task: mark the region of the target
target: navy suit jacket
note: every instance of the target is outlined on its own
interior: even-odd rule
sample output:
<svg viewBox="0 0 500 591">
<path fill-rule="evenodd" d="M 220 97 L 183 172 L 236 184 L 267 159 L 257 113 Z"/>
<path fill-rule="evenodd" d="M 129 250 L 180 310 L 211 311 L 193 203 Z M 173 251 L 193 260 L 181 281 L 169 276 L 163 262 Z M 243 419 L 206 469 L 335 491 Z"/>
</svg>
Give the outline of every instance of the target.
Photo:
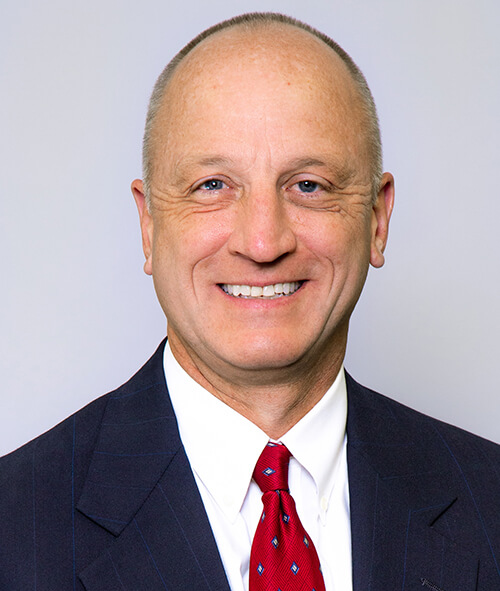
<svg viewBox="0 0 500 591">
<path fill-rule="evenodd" d="M 149 361 L 127 384 L 97 400 L 40 437 L 0 460 L 0 591 L 157 591 L 230 591 L 211 529 L 180 438 L 164 379 L 162 345 Z M 422 415 L 357 384 L 348 375 L 348 465 L 350 494 L 354 591 L 449 591 L 500 591 L 500 447 L 492 443 Z"/>
</svg>

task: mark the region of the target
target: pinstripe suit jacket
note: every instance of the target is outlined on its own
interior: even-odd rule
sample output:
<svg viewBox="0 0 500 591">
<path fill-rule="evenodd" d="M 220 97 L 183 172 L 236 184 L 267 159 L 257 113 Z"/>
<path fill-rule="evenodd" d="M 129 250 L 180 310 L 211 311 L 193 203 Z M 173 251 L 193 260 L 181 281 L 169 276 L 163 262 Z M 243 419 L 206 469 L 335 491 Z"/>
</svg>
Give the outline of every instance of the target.
<svg viewBox="0 0 500 591">
<path fill-rule="evenodd" d="M 68 591 L 73 589 L 91 591 L 229 591 L 220 557 L 182 444 L 164 381 L 161 346 L 147 364 L 127 384 L 95 401 L 47 433 L 0 460 L 0 591 Z M 424 416 L 363 387 L 348 377 L 348 464 L 350 489 L 354 591 L 408 591 L 422 589 L 449 591 L 500 591 L 500 446 Z"/>
</svg>

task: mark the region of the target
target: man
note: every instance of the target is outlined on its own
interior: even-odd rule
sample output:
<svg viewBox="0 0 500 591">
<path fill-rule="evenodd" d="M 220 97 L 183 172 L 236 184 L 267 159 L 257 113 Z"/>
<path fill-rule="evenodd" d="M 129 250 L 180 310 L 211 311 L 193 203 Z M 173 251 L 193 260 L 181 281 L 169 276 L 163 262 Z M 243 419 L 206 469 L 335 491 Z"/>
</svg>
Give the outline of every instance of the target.
<svg viewBox="0 0 500 591">
<path fill-rule="evenodd" d="M 131 183 L 141 222 L 146 274 L 151 274 L 168 323 L 168 339 L 134 378 L 2 461 L 0 589 L 173 590 L 313 589 L 371 591 L 392 589 L 500 590 L 499 447 L 419 414 L 358 385 L 342 371 L 349 320 L 364 283 L 369 264 L 382 266 L 394 196 L 394 177 L 381 171 L 380 138 L 375 108 L 362 74 L 340 47 L 309 27 L 278 15 L 246 15 L 214 27 L 187 45 L 160 76 L 151 99 L 144 142 L 144 180 Z M 281 481 L 267 490 L 261 474 Z"/>
</svg>

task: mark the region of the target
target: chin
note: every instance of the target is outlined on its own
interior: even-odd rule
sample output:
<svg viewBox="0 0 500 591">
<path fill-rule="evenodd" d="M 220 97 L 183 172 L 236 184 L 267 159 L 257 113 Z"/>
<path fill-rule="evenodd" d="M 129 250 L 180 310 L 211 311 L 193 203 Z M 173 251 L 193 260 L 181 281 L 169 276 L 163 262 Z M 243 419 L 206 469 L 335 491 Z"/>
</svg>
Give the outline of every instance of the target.
<svg viewBox="0 0 500 591">
<path fill-rule="evenodd" d="M 249 344 L 246 347 L 235 350 L 228 351 L 221 355 L 221 358 L 226 360 L 229 364 L 244 371 L 260 371 L 284 369 L 296 364 L 306 354 L 308 347 L 304 345 L 291 347 L 285 342 L 281 341 L 278 343 L 272 342 Z"/>
</svg>

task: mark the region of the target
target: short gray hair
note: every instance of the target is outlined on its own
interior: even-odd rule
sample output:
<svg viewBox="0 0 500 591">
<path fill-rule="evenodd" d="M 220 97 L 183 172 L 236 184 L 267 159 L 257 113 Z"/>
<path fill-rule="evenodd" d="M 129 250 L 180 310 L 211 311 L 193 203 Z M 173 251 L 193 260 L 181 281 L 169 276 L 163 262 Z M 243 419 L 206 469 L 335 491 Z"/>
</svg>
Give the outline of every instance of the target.
<svg viewBox="0 0 500 591">
<path fill-rule="evenodd" d="M 219 23 L 205 30 L 198 35 L 177 53 L 164 69 L 156 81 L 149 103 L 143 140 L 143 171 L 144 191 L 148 208 L 151 203 L 151 181 L 153 174 L 153 145 L 152 137 L 155 120 L 162 103 L 166 88 L 174 72 L 185 57 L 198 45 L 207 38 L 220 31 L 236 27 L 242 27 L 249 30 L 277 23 L 299 28 L 320 39 L 338 55 L 347 67 L 361 95 L 364 114 L 368 123 L 366 131 L 367 138 L 372 157 L 372 171 L 371 180 L 373 196 L 376 197 L 382 177 L 382 148 L 379 121 L 374 100 L 364 75 L 346 51 L 329 37 L 316 29 L 297 19 L 279 13 L 267 12 L 254 12 L 237 16 Z"/>
</svg>

